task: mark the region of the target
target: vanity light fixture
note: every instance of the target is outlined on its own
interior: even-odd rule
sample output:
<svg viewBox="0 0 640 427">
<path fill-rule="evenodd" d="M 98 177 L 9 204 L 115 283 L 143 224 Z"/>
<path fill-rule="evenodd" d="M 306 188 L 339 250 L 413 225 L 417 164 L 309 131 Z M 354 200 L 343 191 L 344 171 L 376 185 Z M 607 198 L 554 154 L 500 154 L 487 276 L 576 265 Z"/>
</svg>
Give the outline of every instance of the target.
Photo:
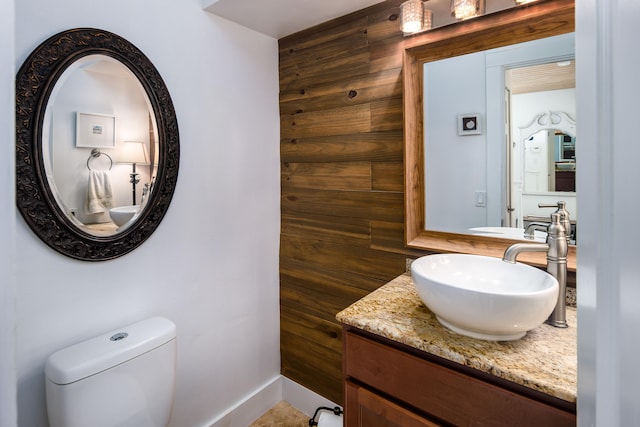
<svg viewBox="0 0 640 427">
<path fill-rule="evenodd" d="M 124 141 L 122 145 L 118 147 L 117 156 L 117 163 L 124 164 L 132 164 L 132 171 L 130 174 L 130 182 L 132 185 L 132 204 L 136 206 L 136 186 L 140 180 L 139 175 L 136 171 L 136 164 L 145 165 L 149 165 L 149 157 L 146 150 L 145 144 L 141 141 Z"/>
<path fill-rule="evenodd" d="M 514 0 L 515 4 L 518 5 L 522 5 L 527 3 L 531 3 L 536 1 L 538 0 Z"/>
<path fill-rule="evenodd" d="M 401 29 L 404 35 L 409 35 L 432 29 L 433 12 L 427 7 L 427 1 L 419 0 L 408 0 L 403 3 L 400 6 Z"/>
<path fill-rule="evenodd" d="M 483 15 L 485 11 L 485 0 L 451 0 L 451 15 L 459 20 L 463 20 L 471 18 L 478 16 Z"/>
</svg>

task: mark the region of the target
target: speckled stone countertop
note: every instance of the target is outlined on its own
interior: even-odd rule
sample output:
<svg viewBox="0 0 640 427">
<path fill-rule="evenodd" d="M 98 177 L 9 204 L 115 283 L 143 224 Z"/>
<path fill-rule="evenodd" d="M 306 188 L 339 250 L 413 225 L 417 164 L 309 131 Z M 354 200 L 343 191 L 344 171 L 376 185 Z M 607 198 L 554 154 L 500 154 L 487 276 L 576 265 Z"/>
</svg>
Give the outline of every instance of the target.
<svg viewBox="0 0 640 427">
<path fill-rule="evenodd" d="M 576 308 L 567 307 L 567 321 L 570 328 L 562 329 L 544 324 L 529 332 L 521 340 L 506 342 L 494 342 L 475 339 L 457 334 L 440 325 L 435 316 L 422 302 L 413 284 L 410 274 L 403 274 L 337 314 L 336 319 L 342 323 L 412 347 L 496 376 L 572 403 L 576 402 L 577 391 L 576 386 L 577 373 Z"/>
</svg>

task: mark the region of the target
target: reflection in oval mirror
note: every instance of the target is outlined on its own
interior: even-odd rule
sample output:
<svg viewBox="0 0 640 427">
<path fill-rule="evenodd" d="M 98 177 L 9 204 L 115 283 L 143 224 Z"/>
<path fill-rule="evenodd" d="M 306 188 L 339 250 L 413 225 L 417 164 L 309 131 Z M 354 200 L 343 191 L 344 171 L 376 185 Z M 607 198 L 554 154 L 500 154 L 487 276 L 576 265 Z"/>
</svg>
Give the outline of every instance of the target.
<svg viewBox="0 0 640 427">
<path fill-rule="evenodd" d="M 148 97 L 135 75 L 123 64 L 105 55 L 89 55 L 73 63 L 58 79 L 48 103 L 43 124 L 43 157 L 48 183 L 59 206 L 72 222 L 87 232 L 97 236 L 111 235 L 125 230 L 139 217 L 138 213 L 148 200 L 157 169 L 158 143 L 156 125 Z"/>
</svg>

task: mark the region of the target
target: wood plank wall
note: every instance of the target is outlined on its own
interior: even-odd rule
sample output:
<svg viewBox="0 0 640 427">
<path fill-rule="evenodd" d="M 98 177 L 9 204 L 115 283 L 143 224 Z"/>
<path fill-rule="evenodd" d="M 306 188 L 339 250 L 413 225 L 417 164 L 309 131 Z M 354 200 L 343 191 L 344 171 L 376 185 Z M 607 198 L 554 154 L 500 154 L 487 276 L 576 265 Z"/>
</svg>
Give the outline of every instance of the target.
<svg viewBox="0 0 640 427">
<path fill-rule="evenodd" d="M 280 260 L 282 374 L 337 403 L 342 403 L 342 350 L 340 326 L 335 319 L 336 313 L 405 271 L 405 259 L 425 253 L 404 249 L 402 70 L 403 39 L 397 19 L 401 0 L 389 0 L 372 7 L 279 40 L 281 139 L 281 198 L 282 222 Z"/>
<path fill-rule="evenodd" d="M 279 40 L 281 139 L 281 247 L 280 251 L 281 345 L 282 374 L 337 403 L 342 404 L 342 356 L 341 329 L 335 318 L 336 313 L 403 272 L 406 258 L 415 258 L 428 253 L 404 248 L 403 118 L 402 107 L 402 55 L 405 48 L 425 42 L 420 38 L 429 36 L 402 37 L 398 23 L 399 5 L 405 0 L 388 0 L 371 7 Z M 575 287 L 575 272 L 568 276 L 568 285 Z"/>
</svg>

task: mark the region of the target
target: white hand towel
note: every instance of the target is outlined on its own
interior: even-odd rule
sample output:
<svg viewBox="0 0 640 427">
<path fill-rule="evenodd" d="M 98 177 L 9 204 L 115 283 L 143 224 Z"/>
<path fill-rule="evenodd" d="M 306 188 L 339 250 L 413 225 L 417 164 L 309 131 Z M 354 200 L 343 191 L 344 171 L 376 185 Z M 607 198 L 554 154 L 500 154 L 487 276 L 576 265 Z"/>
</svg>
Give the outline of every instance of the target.
<svg viewBox="0 0 640 427">
<path fill-rule="evenodd" d="M 113 200 L 111 183 L 109 171 L 90 171 L 89 174 L 86 209 L 88 213 L 93 214 L 106 212 L 113 206 Z"/>
</svg>

